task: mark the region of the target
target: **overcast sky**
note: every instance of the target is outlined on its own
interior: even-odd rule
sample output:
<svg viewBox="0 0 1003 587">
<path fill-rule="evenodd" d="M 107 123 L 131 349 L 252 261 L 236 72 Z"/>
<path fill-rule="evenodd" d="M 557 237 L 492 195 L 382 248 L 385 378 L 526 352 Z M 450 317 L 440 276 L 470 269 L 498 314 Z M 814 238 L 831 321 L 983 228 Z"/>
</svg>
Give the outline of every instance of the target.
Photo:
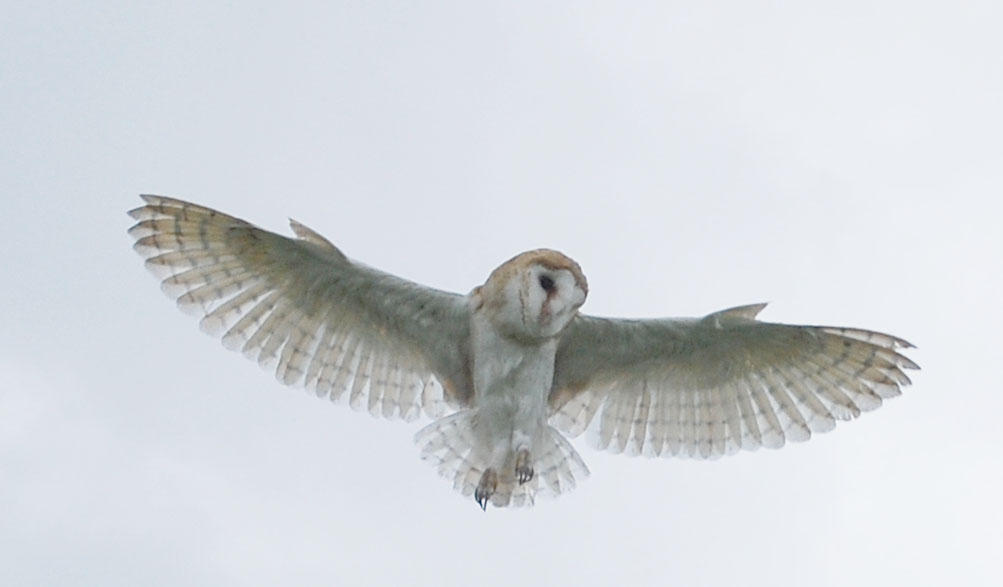
<svg viewBox="0 0 1003 587">
<path fill-rule="evenodd" d="M 10 2 L 0 15 L 0 225 L 5 242 L 0 296 L 0 583 L 7 585 L 672 585 L 997 584 L 1003 542 L 1000 363 L 1003 152 L 1003 45 L 999 2 L 827 2 L 497 3 L 265 3 Z M 421 425 L 372 419 L 288 388 L 203 333 L 162 295 L 125 235 L 139 193 L 175 194 L 286 233 L 290 215 L 316 229 L 357 260 L 439 288 L 467 292 L 514 253 L 545 245 L 579 260 L 592 288 L 584 313 L 632 317 L 702 315 L 731 305 L 770 301 L 762 320 L 856 326 L 895 333 L 920 347 L 909 355 L 924 367 L 902 397 L 807 443 L 707 462 L 610 456 L 575 442 L 593 475 L 572 493 L 527 509 L 481 511 L 419 460 L 411 438 Z"/>
</svg>

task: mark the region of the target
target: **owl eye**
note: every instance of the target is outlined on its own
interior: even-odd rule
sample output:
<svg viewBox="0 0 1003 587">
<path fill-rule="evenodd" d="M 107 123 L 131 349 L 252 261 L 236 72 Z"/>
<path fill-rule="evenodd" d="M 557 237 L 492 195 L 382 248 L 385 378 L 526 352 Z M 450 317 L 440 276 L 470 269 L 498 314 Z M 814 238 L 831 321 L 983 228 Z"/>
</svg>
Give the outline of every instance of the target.
<svg viewBox="0 0 1003 587">
<path fill-rule="evenodd" d="M 539 283 L 542 288 L 547 292 L 553 291 L 555 285 L 553 280 L 550 276 L 546 275 L 539 275 Z"/>
</svg>

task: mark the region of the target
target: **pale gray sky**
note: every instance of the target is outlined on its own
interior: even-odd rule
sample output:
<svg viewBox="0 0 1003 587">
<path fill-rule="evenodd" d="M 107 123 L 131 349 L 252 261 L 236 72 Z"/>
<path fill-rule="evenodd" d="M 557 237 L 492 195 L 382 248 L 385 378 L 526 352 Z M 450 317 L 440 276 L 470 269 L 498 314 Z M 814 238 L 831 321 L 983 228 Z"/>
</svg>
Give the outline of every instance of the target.
<svg viewBox="0 0 1003 587">
<path fill-rule="evenodd" d="M 7 585 L 665 585 L 995 585 L 1003 542 L 1000 363 L 1003 152 L 1003 45 L 999 2 L 870 2 L 768 2 L 496 3 L 134 3 L 12 3 L 0 16 L 0 228 L 6 240 L 0 306 L 0 583 Z M 205 336 L 160 293 L 124 234 L 141 191 L 184 197 L 283 232 L 289 215 L 315 228 L 358 260 L 436 287 L 466 292 L 512 254 L 541 245 L 559 249 L 580 261 L 592 286 L 587 313 L 626 316 L 699 315 L 737 304 L 771 301 L 763 320 L 857 326 L 892 332 L 920 346 L 909 355 L 923 366 L 905 396 L 805 444 L 704 462 L 607 456 L 575 441 L 593 475 L 573 493 L 526 510 L 480 510 L 420 461 L 410 438 L 420 425 L 380 421 L 282 387 L 254 365 Z"/>
</svg>

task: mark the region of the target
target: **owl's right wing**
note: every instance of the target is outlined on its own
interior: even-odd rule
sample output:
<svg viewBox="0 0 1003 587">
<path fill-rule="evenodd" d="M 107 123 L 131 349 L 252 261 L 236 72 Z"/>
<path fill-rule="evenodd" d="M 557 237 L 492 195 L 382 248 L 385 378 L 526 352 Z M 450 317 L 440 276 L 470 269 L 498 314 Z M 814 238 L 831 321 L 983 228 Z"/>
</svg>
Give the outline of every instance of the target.
<svg viewBox="0 0 1003 587">
<path fill-rule="evenodd" d="M 554 381 L 550 401 L 554 424 L 574 437 L 594 423 L 592 440 L 600 448 L 633 454 L 711 458 L 745 449 L 782 446 L 787 440 L 806 440 L 813 433 L 833 429 L 837 420 L 847 420 L 882 404 L 883 399 L 900 394 L 900 388 L 911 383 L 904 370 L 918 367 L 898 350 L 912 345 L 886 334 L 857 329 L 768 323 L 754 319 L 765 303 L 716 312 L 701 319 L 628 320 L 578 316 L 563 335 L 557 351 Z"/>
<path fill-rule="evenodd" d="M 143 195 L 146 205 L 128 212 L 137 222 L 128 232 L 136 240 L 134 248 L 146 259 L 146 266 L 163 279 L 162 288 L 185 311 L 201 316 L 200 327 L 209 334 L 220 335 L 225 346 L 241 352 L 274 372 L 281 383 L 304 386 L 333 401 L 345 398 L 354 409 L 367 409 L 371 414 L 414 420 L 423 408 L 429 416 L 440 416 L 448 405 L 458 408 L 469 401 L 463 352 L 468 333 L 468 310 L 463 296 L 431 289 L 354 262 L 323 237 L 293 220 L 290 225 L 299 238 L 287 238 L 211 209 L 172 198 Z"/>
</svg>

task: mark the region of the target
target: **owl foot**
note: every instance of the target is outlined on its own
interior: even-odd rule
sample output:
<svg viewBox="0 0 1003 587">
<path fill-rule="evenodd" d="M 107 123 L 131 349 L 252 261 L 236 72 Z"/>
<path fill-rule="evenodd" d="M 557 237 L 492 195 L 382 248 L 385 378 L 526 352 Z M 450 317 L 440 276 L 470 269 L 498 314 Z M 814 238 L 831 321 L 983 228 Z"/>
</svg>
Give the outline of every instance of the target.
<svg viewBox="0 0 1003 587">
<path fill-rule="evenodd" d="M 526 449 L 521 449 L 516 453 L 515 462 L 515 472 L 516 478 L 519 484 L 525 484 L 533 478 L 534 474 L 534 470 L 531 464 L 531 459 L 529 451 Z"/>
<path fill-rule="evenodd" d="M 480 479 L 474 494 L 475 500 L 485 512 L 488 503 L 491 497 L 496 492 L 498 481 L 498 477 L 496 473 L 492 468 L 488 468 L 483 473 Z"/>
</svg>

